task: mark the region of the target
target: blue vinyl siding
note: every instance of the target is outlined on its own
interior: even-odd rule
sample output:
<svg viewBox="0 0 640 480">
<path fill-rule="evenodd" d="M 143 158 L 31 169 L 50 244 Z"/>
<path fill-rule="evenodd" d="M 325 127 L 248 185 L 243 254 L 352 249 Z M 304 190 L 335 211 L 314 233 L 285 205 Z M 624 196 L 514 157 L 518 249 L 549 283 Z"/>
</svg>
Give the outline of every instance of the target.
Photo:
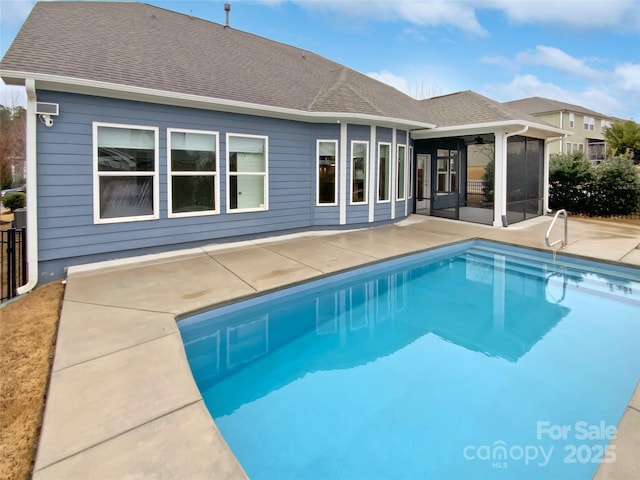
<svg viewBox="0 0 640 480">
<path fill-rule="evenodd" d="M 214 111 L 55 92 L 39 91 L 38 101 L 59 103 L 61 112 L 50 129 L 37 123 L 39 258 L 42 278 L 60 277 L 64 266 L 196 246 L 211 243 L 312 229 L 339 227 L 339 206 L 316 206 L 316 139 L 340 140 L 340 124 L 315 124 Z M 155 220 L 102 224 L 93 224 L 93 122 L 158 127 L 159 163 L 159 218 Z M 219 146 L 220 214 L 195 217 L 168 218 L 167 189 L 167 128 L 193 129 L 218 132 Z M 226 197 L 227 183 L 226 133 L 268 135 L 268 211 L 227 213 Z M 351 205 L 347 202 L 347 226 L 368 223 L 368 205 Z M 351 140 L 370 141 L 370 126 L 348 125 L 348 157 Z M 376 211 L 376 221 L 390 221 L 389 205 Z M 350 158 L 348 158 L 347 172 L 348 201 L 350 199 Z M 390 129 L 378 129 L 381 135 L 390 138 Z"/>
</svg>

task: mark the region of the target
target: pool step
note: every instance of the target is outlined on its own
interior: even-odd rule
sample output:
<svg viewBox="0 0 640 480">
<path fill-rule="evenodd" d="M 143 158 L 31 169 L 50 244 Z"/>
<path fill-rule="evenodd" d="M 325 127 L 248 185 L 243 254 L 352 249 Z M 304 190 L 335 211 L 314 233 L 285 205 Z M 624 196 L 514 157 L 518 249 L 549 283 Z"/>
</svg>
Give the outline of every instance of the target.
<svg viewBox="0 0 640 480">
<path fill-rule="evenodd" d="M 555 285 L 578 291 L 590 290 L 592 292 L 635 302 L 640 302 L 637 298 L 638 280 L 631 279 L 629 274 L 622 277 L 616 276 L 605 270 L 606 266 L 595 265 L 594 268 L 581 268 L 584 266 L 573 264 L 564 259 L 556 260 L 524 251 L 515 253 L 503 251 L 497 248 L 472 247 L 464 253 L 465 258 L 494 268 L 496 255 L 503 257 L 506 271 L 544 279 L 547 281 L 548 285 Z M 636 298 L 632 297 L 630 293 L 636 293 Z"/>
</svg>

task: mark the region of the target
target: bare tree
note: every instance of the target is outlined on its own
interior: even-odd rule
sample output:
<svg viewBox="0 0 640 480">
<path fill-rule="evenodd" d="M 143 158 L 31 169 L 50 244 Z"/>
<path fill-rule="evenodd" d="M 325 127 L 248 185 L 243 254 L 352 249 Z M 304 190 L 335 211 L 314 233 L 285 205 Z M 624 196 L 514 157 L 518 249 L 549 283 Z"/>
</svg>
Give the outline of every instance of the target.
<svg viewBox="0 0 640 480">
<path fill-rule="evenodd" d="M 24 173 L 26 145 L 25 143 L 26 135 L 26 111 L 24 107 L 18 104 L 20 96 L 16 93 L 7 101 L 2 100 L 4 104 L 0 105 L 0 186 L 3 188 L 11 187 L 15 183 L 24 183 Z"/>
<path fill-rule="evenodd" d="M 433 84 L 429 87 L 424 80 L 423 81 L 417 82 L 409 88 L 409 95 L 417 100 L 421 100 L 430 98 L 442 95 L 442 91 L 437 84 Z"/>
</svg>

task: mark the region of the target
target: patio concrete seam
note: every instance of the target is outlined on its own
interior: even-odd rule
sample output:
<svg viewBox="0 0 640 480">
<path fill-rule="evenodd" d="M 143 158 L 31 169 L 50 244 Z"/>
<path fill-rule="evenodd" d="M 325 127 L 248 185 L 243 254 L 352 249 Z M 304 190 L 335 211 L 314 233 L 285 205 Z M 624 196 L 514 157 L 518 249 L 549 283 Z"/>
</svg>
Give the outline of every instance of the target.
<svg viewBox="0 0 640 480">
<path fill-rule="evenodd" d="M 52 372 L 61 372 L 74 367 L 103 358 L 107 357 L 113 354 L 122 352 L 153 342 L 157 340 L 177 334 L 179 335 L 179 330 L 175 330 L 167 333 L 135 344 L 130 345 L 126 347 L 116 349 L 104 354 L 94 357 L 69 365 L 63 367 L 55 370 L 52 369 Z M 174 318 L 175 321 L 175 315 Z"/>
<path fill-rule="evenodd" d="M 135 308 L 127 306 L 117 305 L 110 305 L 101 303 L 97 303 L 70 299 L 68 300 L 65 299 L 64 302 L 76 303 L 77 304 L 90 305 L 99 307 L 114 308 L 133 311 L 151 313 L 159 314 L 163 314 L 175 316 L 175 312 L 171 311 L 166 311 L 146 309 Z"/>
<path fill-rule="evenodd" d="M 310 269 L 316 271 L 320 275 L 325 275 L 329 273 L 334 273 L 332 272 L 327 272 L 323 271 L 300 260 L 289 256 L 281 252 L 272 249 L 267 246 L 260 246 L 273 253 L 293 261 Z M 365 255 L 373 260 L 375 260 L 375 257 L 371 257 L 367 255 Z M 351 252 L 353 251 L 351 250 L 342 249 L 346 251 Z M 312 277 L 313 280 L 317 277 Z"/>
<path fill-rule="evenodd" d="M 225 270 L 237 278 L 241 281 L 246 285 L 252 289 L 255 293 L 259 292 L 259 290 L 257 289 L 252 285 L 240 276 L 234 272 L 221 262 L 219 261 L 209 253 L 207 251 L 207 255 L 215 262 L 219 265 Z M 259 248 L 264 248 L 263 246 L 259 246 Z M 177 314 L 176 317 L 178 316 Z"/>
<path fill-rule="evenodd" d="M 129 428 L 109 437 L 105 438 L 100 441 L 52 462 L 34 471 L 42 471 L 50 467 L 73 457 L 81 454 L 98 446 L 108 442 L 139 428 L 149 424 L 183 409 L 204 401 L 201 397 L 197 399 L 166 412 L 158 416 L 143 422 L 133 427 Z"/>
</svg>

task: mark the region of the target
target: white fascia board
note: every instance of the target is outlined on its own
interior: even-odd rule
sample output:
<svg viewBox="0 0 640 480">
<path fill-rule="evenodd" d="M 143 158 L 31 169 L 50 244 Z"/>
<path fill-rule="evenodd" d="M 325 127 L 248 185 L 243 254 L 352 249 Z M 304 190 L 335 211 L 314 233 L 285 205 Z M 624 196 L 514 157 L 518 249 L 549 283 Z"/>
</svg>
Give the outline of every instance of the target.
<svg viewBox="0 0 640 480">
<path fill-rule="evenodd" d="M 430 123 L 366 114 L 335 112 L 316 112 L 210 97 L 113 83 L 79 78 L 45 74 L 34 74 L 23 72 L 0 70 L 0 75 L 6 83 L 21 85 L 27 77 L 35 80 L 37 89 L 74 93 L 137 101 L 238 113 L 267 117 L 318 123 L 327 123 L 340 122 L 401 128 L 408 130 L 414 128 L 428 129 L 436 126 Z"/>
<path fill-rule="evenodd" d="M 557 127 L 544 125 L 527 121 L 508 120 L 506 121 L 480 123 L 441 127 L 436 127 L 432 129 L 423 129 L 411 131 L 411 137 L 415 140 L 471 135 L 483 133 L 491 133 L 498 129 L 504 129 L 505 133 L 509 133 L 510 128 L 516 131 L 521 129 L 526 126 L 542 133 L 544 138 L 549 136 L 566 135 L 572 135 L 572 132 Z"/>
</svg>

